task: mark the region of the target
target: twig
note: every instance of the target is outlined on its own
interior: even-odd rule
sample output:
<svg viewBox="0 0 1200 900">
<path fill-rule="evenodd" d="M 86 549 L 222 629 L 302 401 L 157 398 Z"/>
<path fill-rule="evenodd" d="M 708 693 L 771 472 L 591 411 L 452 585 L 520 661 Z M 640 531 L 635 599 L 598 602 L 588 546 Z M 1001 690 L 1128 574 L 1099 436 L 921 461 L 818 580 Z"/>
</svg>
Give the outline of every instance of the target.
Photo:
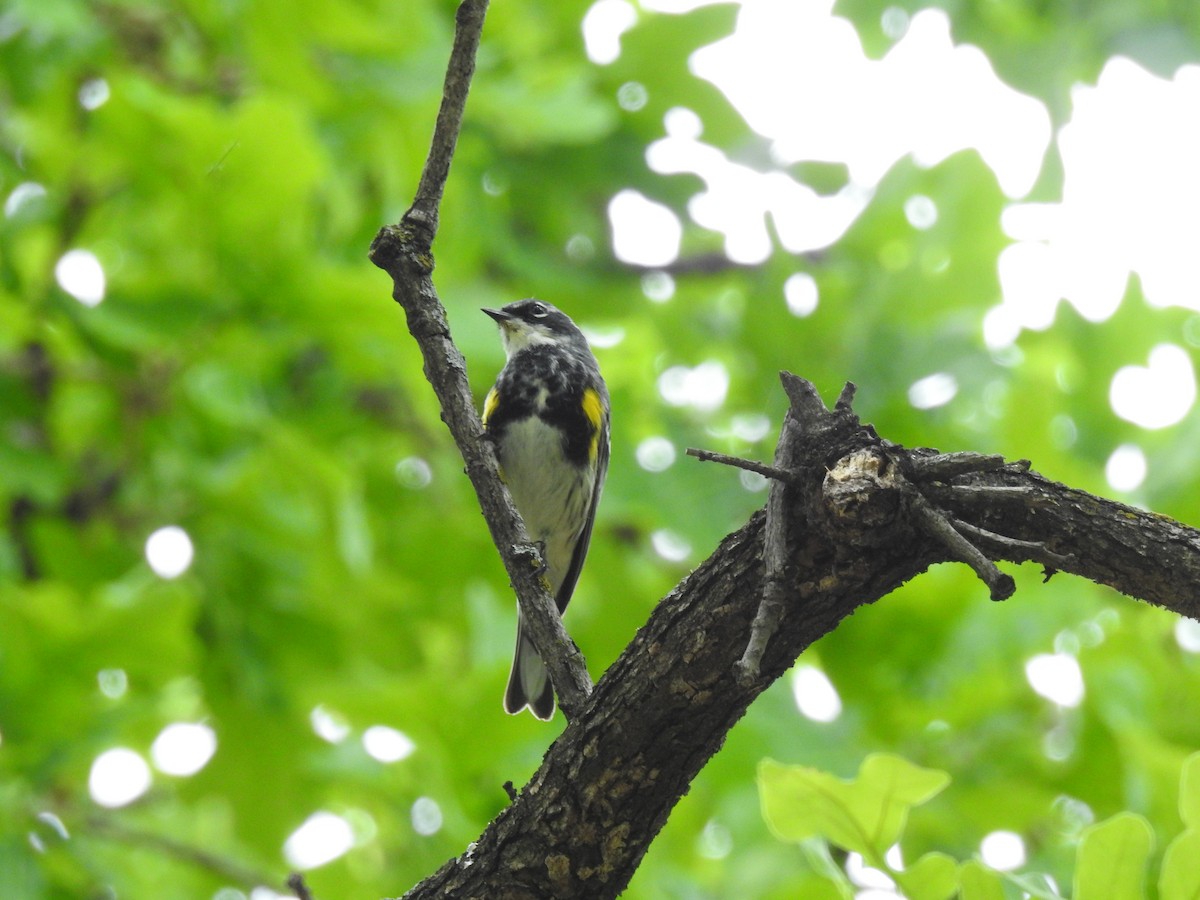
<svg viewBox="0 0 1200 900">
<path fill-rule="evenodd" d="M 906 474 L 913 481 L 936 480 L 946 481 L 958 475 L 984 471 L 993 471 L 1004 467 L 1007 463 L 1002 455 L 982 454 L 971 452 L 956 452 L 923 456 L 913 454 L 908 457 L 910 471 Z"/>
<path fill-rule="evenodd" d="M 995 601 L 1005 600 L 1015 592 L 1015 583 L 1012 577 L 1000 571 L 997 566 L 959 532 L 944 515 L 940 512 L 916 489 L 912 488 L 910 492 L 911 508 L 919 525 L 930 535 L 940 541 L 954 557 L 970 566 L 980 579 L 989 587 L 991 599 Z"/>
<path fill-rule="evenodd" d="M 239 141 L 234 140 L 221 156 L 208 170 L 207 175 L 211 177 L 222 169 L 225 162 L 230 155 L 239 145 Z"/>
<path fill-rule="evenodd" d="M 1027 558 L 1056 569 L 1063 568 L 1071 564 L 1071 558 L 1051 551 L 1043 543 L 1016 539 L 992 532 L 956 518 L 951 518 L 950 522 L 956 530 L 978 541 L 989 543 L 1003 552 L 1007 552 L 1018 558 Z"/>
<path fill-rule="evenodd" d="M 687 448 L 686 455 L 694 457 L 703 462 L 710 461 L 756 473 L 768 478 L 790 483 L 794 483 L 795 477 L 792 473 L 774 466 L 743 458 L 728 455 L 714 451 L 695 448 Z"/>
<path fill-rule="evenodd" d="M 130 827 L 106 816 L 92 815 L 85 820 L 86 827 L 94 837 L 153 850 L 216 874 L 221 878 L 248 887 L 268 886 L 279 883 L 275 878 L 219 855 L 160 834 Z"/>
<path fill-rule="evenodd" d="M 298 900 L 315 900 L 315 896 L 307 886 L 301 873 L 292 873 L 287 880 L 287 885 L 290 890 L 294 891 Z"/>
<path fill-rule="evenodd" d="M 763 538 L 763 583 L 762 594 L 743 655 L 735 665 L 738 682 L 748 688 L 761 678 L 761 664 L 768 642 L 780 626 L 785 609 L 785 594 L 789 556 L 790 494 L 787 487 L 796 480 L 790 473 L 796 464 L 801 428 L 794 409 L 796 401 L 806 399 L 788 373 L 781 373 L 783 384 L 791 402 L 784 418 L 772 468 L 784 476 L 770 481 Z"/>
<path fill-rule="evenodd" d="M 852 403 L 857 391 L 857 385 L 853 382 L 847 381 L 844 385 L 835 404 L 834 411 L 850 411 L 852 408 Z"/>
<path fill-rule="evenodd" d="M 422 351 L 425 375 L 433 387 L 442 408 L 442 417 L 461 452 L 494 542 L 500 552 L 518 600 L 528 635 L 546 666 L 563 712 L 570 720 L 581 709 L 592 688 L 583 658 L 564 628 L 553 599 L 538 575 L 544 568 L 500 477 L 492 443 L 482 439 L 483 431 L 466 376 L 466 363 L 450 335 L 446 313 L 430 279 L 434 264 L 431 249 L 438 225 L 438 209 L 455 150 L 488 0 L 463 0 L 457 12 L 455 37 L 431 148 L 412 207 L 397 225 L 382 227 L 371 245 L 370 259 L 393 278 L 393 296 L 405 310 L 408 327 Z"/>
</svg>

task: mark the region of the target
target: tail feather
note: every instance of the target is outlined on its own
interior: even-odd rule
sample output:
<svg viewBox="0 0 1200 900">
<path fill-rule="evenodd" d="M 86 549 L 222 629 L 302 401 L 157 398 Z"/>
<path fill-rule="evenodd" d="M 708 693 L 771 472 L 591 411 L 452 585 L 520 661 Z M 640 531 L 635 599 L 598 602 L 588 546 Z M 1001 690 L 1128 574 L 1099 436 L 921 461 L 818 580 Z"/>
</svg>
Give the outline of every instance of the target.
<svg viewBox="0 0 1200 900">
<path fill-rule="evenodd" d="M 519 622 L 514 659 L 505 694 L 504 707 L 508 714 L 517 714 L 528 706 L 535 717 L 544 721 L 552 720 L 555 709 L 555 697 L 552 685 L 544 665 L 530 641 L 523 636 L 523 628 Z"/>
</svg>

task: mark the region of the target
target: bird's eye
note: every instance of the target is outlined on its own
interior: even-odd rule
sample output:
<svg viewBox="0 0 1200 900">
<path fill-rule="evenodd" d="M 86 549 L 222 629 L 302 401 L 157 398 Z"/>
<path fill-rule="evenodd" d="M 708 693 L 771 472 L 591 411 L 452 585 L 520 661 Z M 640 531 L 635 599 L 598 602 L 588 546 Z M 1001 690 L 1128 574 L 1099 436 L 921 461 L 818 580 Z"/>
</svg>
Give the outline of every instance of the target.
<svg viewBox="0 0 1200 900">
<path fill-rule="evenodd" d="M 530 305 L 529 310 L 530 315 L 537 318 L 544 318 L 548 313 L 548 311 L 544 304 L 536 302 Z"/>
</svg>

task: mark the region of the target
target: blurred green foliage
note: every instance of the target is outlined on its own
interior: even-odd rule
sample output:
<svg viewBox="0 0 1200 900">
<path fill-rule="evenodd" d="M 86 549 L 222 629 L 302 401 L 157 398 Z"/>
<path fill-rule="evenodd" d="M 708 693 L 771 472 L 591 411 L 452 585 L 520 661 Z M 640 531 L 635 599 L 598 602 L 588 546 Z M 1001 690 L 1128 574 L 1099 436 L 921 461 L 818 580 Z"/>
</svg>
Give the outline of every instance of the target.
<svg viewBox="0 0 1200 900">
<path fill-rule="evenodd" d="M 855 897 L 854 867 L 834 865 L 830 847 L 859 856 L 864 867 L 893 881 L 900 895 L 911 900 L 945 900 L 953 896 L 968 900 L 1002 900 L 1006 877 L 1013 894 L 1051 899 L 1066 896 L 1044 873 L 1006 875 L 975 860 L 961 864 L 937 850 L 907 864 L 894 854 L 911 813 L 947 788 L 951 778 L 943 771 L 919 768 L 901 757 L 888 754 L 872 754 L 865 758 L 856 778 L 844 780 L 812 768 L 764 760 L 759 770 L 759 785 L 764 817 L 780 840 L 797 843 L 841 898 Z M 1154 843 L 1154 832 L 1144 816 L 1124 811 L 1084 829 L 1079 840 L 1071 896 L 1077 900 L 1113 900 L 1145 897 L 1146 865 Z M 1194 855 L 1198 833 L 1189 825 L 1196 812 L 1195 780 L 1200 772 L 1200 753 L 1193 753 L 1183 764 L 1178 809 L 1187 828 L 1172 840 L 1163 857 L 1162 869 L 1156 880 L 1161 900 L 1185 900 L 1196 895 L 1200 880 Z M 1003 864 L 1003 869 L 1014 869 L 1015 859 Z"/>
<path fill-rule="evenodd" d="M 364 256 L 375 230 L 404 212 L 427 148 L 454 20 L 449 0 L 104 0 L 11 0 L 0 13 L 0 197 L 25 196 L 0 219 L 0 878 L 4 897 L 208 897 L 248 889 L 243 869 L 283 884 L 283 841 L 318 809 L 346 817 L 357 846 L 308 877 L 318 897 L 398 895 L 468 844 L 505 802 L 503 782 L 523 783 L 560 727 L 500 713 L 514 622 L 510 592 L 384 276 Z M 1134 500 L 1190 523 L 1200 522 L 1193 423 L 1148 434 L 1114 417 L 1107 403 L 1111 374 L 1164 339 L 1195 349 L 1196 316 L 1146 307 L 1135 284 L 1114 319 L 1093 325 L 1063 307 L 1050 330 L 1022 335 L 1017 353 L 994 357 L 981 342 L 981 317 L 997 301 L 1002 197 L 989 170 L 969 151 L 929 170 L 898 163 L 843 241 L 805 259 L 778 251 L 762 266 L 677 275 L 670 302 L 650 303 L 636 273 L 610 257 L 606 202 L 630 186 L 684 214 L 698 179 L 654 175 L 643 158 L 671 106 L 699 113 L 707 140 L 738 153 L 757 141 L 717 90 L 688 73 L 688 53 L 730 32 L 735 8 L 720 4 L 680 16 L 642 12 L 618 62 L 601 68 L 586 61 L 579 24 L 589 3 L 493 3 L 436 246 L 436 280 L 480 397 L 503 360 L 493 324 L 476 310 L 532 294 L 555 301 L 595 333 L 623 339 L 597 351 L 614 399 L 613 461 L 591 553 L 568 623 L 599 677 L 666 591 L 765 499 L 733 473 L 683 458 L 687 445 L 769 459 L 783 404 L 775 373 L 794 369 L 832 396 L 847 378 L 859 383 L 859 411 L 886 436 L 906 443 L 1029 457 L 1044 474 L 1104 494 L 1103 462 L 1120 443 L 1144 446 L 1150 474 Z M 757 702 L 678 808 L 627 892 L 629 898 L 822 897 L 813 866 L 771 835 L 759 812 L 754 772 L 765 755 L 850 776 L 869 752 L 888 750 L 955 778 L 904 833 L 908 859 L 936 850 L 968 860 L 988 831 L 1010 829 L 1026 838 L 1030 866 L 1066 882 L 1086 825 L 1128 809 L 1147 817 L 1162 848 L 1180 827 L 1175 801 L 1181 763 L 1200 740 L 1200 663 L 1173 640 L 1174 617 L 1079 581 L 1021 569 L 1017 596 L 999 606 L 959 567 L 939 567 L 853 617 L 805 656 L 829 675 L 844 709 L 827 725 L 800 716 L 785 678 Z M 1008 82 L 1043 99 L 1061 125 L 1073 81 L 1092 79 L 1114 51 L 1200 56 L 1192 5 L 1111 0 L 1100 19 L 1089 6 L 946 3 L 959 38 L 983 47 Z M 101 809 L 87 790 L 92 761 L 114 746 L 146 755 L 164 726 L 177 721 L 208 723 L 218 742 L 212 761 L 190 778 L 154 771 L 150 792 L 122 809 Z M 665 404 L 656 386 L 664 370 L 718 360 L 732 375 L 725 404 L 709 413 Z M 1061 710 L 1030 691 L 1024 662 L 1056 648 L 1077 655 L 1088 691 L 1080 707 Z M 85 307 L 57 284 L 56 262 L 77 247 L 94 253 L 107 276 L 104 302 Z M 176 580 L 155 576 L 143 555 L 147 536 L 171 523 L 188 531 L 195 563 Z M 932 372 L 951 372 L 960 391 L 942 408 L 914 411 L 907 387 Z M 416 751 L 389 764 L 366 753 L 361 737 L 374 724 L 404 731 Z M 817 279 L 820 308 L 803 320 L 787 311 L 782 284 L 798 270 Z M 870 53 L 885 49 L 876 0 L 845 3 Z M 668 438 L 678 458 L 661 473 L 639 467 L 634 451 L 648 437 Z M 918 233 L 903 219 L 904 200 L 919 192 L 938 204 L 939 224 Z M 652 547 L 657 531 L 671 531 L 691 549 L 685 562 L 667 562 Z M 412 808 L 424 796 L 441 808 L 441 829 L 417 829 Z M 685 255 L 716 251 L 720 237 L 688 227 Z M 646 103 L 624 110 L 617 93 L 637 81 Z M 1053 158 L 1037 194 L 1058 196 Z M 315 733 L 314 709 L 342 728 Z"/>
</svg>

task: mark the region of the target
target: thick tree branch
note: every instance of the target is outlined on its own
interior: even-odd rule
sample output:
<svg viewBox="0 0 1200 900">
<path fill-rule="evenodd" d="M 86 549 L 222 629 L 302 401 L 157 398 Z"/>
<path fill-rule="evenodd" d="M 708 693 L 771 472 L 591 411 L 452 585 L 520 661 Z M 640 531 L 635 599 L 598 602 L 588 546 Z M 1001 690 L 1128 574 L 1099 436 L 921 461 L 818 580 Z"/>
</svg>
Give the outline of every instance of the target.
<svg viewBox="0 0 1200 900">
<path fill-rule="evenodd" d="M 871 471 L 863 460 L 876 458 L 875 475 L 908 468 L 918 454 L 883 440 L 856 419 L 846 397 L 831 412 L 812 404 L 816 393 L 808 387 L 793 397 L 791 412 L 802 424 L 789 491 L 792 516 L 806 527 L 788 529 L 784 614 L 761 659 L 761 678 L 745 683 L 734 677 L 765 587 L 763 548 L 766 515 L 759 511 L 663 600 L 627 649 L 602 678 L 584 708 L 546 754 L 543 764 L 513 803 L 492 822 L 466 855 L 449 862 L 405 897 L 614 897 L 623 889 L 672 808 L 754 698 L 792 665 L 799 654 L 859 606 L 878 599 L 936 562 L 954 562 L 956 556 L 914 516 L 909 490 L 882 477 L 830 478 L 851 459 L 859 471 Z M 931 504 L 953 511 L 954 520 L 998 539 L 980 542 L 1013 561 L 1043 561 L 1047 552 L 1071 571 L 1187 615 L 1196 615 L 1200 581 L 1200 531 L 1051 482 L 1019 465 L 990 465 L 952 467 L 951 480 L 920 486 Z"/>
<path fill-rule="evenodd" d="M 1036 561 L 1089 579 L 1193 619 L 1200 619 L 1200 531 L 1161 515 L 1108 500 L 1045 479 L 1036 473 L 1006 469 L 969 476 L 925 488 L 930 497 L 958 518 L 994 534 L 1035 545 L 1033 551 L 1019 544 L 991 547 L 999 558 L 1018 562 Z M 1043 556 L 1044 550 L 1054 555 L 1049 559 Z"/>
<path fill-rule="evenodd" d="M 393 277 L 393 297 L 405 310 L 408 327 L 423 353 L 424 371 L 441 404 L 442 416 L 461 452 L 494 542 L 500 551 L 524 616 L 526 631 L 545 662 L 565 716 L 574 717 L 592 687 L 582 655 L 565 630 L 555 605 L 541 578 L 542 563 L 500 478 L 493 448 L 485 439 L 466 375 L 466 363 L 451 338 L 445 310 L 438 297 L 431 278 L 433 267 L 431 246 L 437 230 L 438 208 L 459 132 L 488 0 L 464 0 L 458 10 L 456 34 L 431 149 L 414 202 L 399 224 L 382 228 L 371 245 L 370 259 Z"/>
</svg>

